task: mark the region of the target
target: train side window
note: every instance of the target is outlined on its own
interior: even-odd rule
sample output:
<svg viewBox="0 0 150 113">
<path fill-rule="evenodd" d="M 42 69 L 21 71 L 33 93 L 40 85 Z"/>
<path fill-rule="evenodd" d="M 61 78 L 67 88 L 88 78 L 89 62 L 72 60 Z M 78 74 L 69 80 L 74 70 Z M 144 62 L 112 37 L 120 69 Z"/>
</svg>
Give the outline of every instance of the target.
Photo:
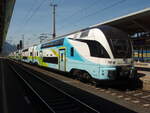
<svg viewBox="0 0 150 113">
<path fill-rule="evenodd" d="M 74 48 L 72 46 L 70 50 L 70 55 L 73 56 L 74 56 Z"/>
<path fill-rule="evenodd" d="M 61 61 L 63 61 L 63 53 L 61 53 Z"/>
<path fill-rule="evenodd" d="M 98 42 L 93 40 L 87 40 L 75 39 L 82 42 L 87 43 L 88 47 L 89 45 L 90 55 L 93 57 L 106 58 L 110 58 L 109 54 L 107 52 L 103 46 Z"/>
<path fill-rule="evenodd" d="M 62 46 L 64 42 L 64 38 L 62 39 L 61 39 L 50 42 L 43 44 L 42 43 L 41 49 L 52 47 L 57 46 Z"/>
<path fill-rule="evenodd" d="M 32 56 L 32 52 L 30 52 L 30 56 Z"/>
<path fill-rule="evenodd" d="M 38 53 L 37 51 L 37 55 L 38 57 Z"/>
<path fill-rule="evenodd" d="M 80 36 L 80 38 L 88 36 L 89 32 L 89 30 L 85 31 L 83 31 Z"/>
</svg>

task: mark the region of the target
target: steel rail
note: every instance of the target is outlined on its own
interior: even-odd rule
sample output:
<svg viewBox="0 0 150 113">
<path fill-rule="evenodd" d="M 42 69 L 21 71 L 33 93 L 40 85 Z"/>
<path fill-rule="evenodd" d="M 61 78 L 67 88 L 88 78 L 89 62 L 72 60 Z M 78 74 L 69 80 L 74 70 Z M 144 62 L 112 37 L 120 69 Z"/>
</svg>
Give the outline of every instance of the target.
<svg viewBox="0 0 150 113">
<path fill-rule="evenodd" d="M 85 107 L 87 108 L 85 109 L 88 109 L 95 113 L 100 113 L 100 112 L 86 104 L 78 99 L 65 92 L 60 89 L 59 89 L 45 80 L 31 72 L 32 71 L 29 71 L 22 66 L 23 67 L 19 67 L 22 69 L 26 72 L 33 77 L 34 77 L 39 80 L 46 84 L 50 87 L 51 87 L 55 89 L 66 96 L 72 99 L 80 104 Z M 41 95 L 36 94 L 41 98 L 41 99 L 43 98 L 39 96 Z M 16 71 L 14 68 L 13 69 Z M 34 91 L 36 92 L 35 89 Z M 44 99 L 43 101 L 45 102 Z M 21 76 L 21 75 L 20 74 L 20 76 Z M 31 85 L 30 84 L 30 86 L 31 86 Z M 33 89 L 33 88 L 32 87 L 32 89 Z M 48 104 L 47 103 L 47 105 L 48 105 Z"/>
<path fill-rule="evenodd" d="M 19 74 L 15 69 L 15 68 L 8 64 L 14 72 L 18 75 L 21 80 L 23 80 L 23 81 L 28 87 L 28 88 L 32 90 L 33 92 L 42 102 L 52 113 L 57 113 L 44 101 L 46 100 L 42 100 L 44 99 L 33 89 L 35 88 L 32 88 L 32 86 Z"/>
</svg>

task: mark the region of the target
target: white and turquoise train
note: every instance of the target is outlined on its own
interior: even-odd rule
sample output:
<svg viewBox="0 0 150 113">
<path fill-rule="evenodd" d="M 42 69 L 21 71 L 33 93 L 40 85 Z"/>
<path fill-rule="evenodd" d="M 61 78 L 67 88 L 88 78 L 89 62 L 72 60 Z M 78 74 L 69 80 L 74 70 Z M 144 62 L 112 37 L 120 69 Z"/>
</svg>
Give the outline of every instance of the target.
<svg viewBox="0 0 150 113">
<path fill-rule="evenodd" d="M 19 53 L 16 52 L 12 55 L 16 57 L 14 58 L 19 58 L 23 61 L 29 63 L 36 64 L 42 66 L 51 68 L 66 72 L 72 72 L 71 76 L 75 76 L 86 79 L 99 80 L 114 80 L 127 79 L 132 78 L 136 76 L 135 72 L 136 72 L 134 67 L 133 65 L 132 50 L 133 52 L 132 45 L 130 39 L 127 34 L 115 28 L 108 26 L 96 26 L 98 27 L 93 27 L 81 30 L 55 39 L 48 42 L 27 48 L 19 51 Z"/>
</svg>

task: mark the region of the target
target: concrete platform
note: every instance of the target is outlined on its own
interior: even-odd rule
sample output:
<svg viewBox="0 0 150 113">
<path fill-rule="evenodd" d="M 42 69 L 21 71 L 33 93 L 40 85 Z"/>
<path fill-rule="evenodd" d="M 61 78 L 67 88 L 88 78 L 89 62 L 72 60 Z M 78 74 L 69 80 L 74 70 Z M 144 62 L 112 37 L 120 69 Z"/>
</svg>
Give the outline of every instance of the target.
<svg viewBox="0 0 150 113">
<path fill-rule="evenodd" d="M 138 71 L 138 73 L 143 75 L 145 76 L 140 77 L 140 80 L 144 81 L 143 82 L 143 90 L 149 90 L 150 92 L 150 72 L 144 71 Z"/>
<path fill-rule="evenodd" d="M 134 62 L 135 67 L 146 68 L 150 68 L 150 63 L 137 62 Z"/>
<path fill-rule="evenodd" d="M 134 63 L 136 68 L 137 68 L 139 75 L 143 75 L 140 77 L 140 80 L 144 81 L 143 82 L 143 89 L 145 90 L 149 90 L 150 92 L 150 63 L 136 62 Z"/>
</svg>

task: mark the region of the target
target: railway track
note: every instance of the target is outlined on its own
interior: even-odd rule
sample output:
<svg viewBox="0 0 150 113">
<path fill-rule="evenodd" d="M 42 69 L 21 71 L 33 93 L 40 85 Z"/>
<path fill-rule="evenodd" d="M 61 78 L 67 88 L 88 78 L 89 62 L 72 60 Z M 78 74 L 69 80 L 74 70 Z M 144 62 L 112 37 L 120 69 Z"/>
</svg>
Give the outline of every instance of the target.
<svg viewBox="0 0 150 113">
<path fill-rule="evenodd" d="M 51 84 L 50 84 L 46 81 L 37 76 L 33 73 L 28 71 L 27 69 L 23 68 L 17 68 L 19 67 L 9 65 L 14 72 L 15 72 L 17 76 L 19 76 L 30 90 L 32 93 L 32 95 L 30 91 L 30 93 L 33 97 L 34 95 L 34 99 L 30 99 L 36 101 L 35 103 L 37 102 L 37 98 L 41 106 L 38 107 L 42 107 L 39 109 L 44 109 L 45 112 L 60 113 L 81 113 L 79 112 L 86 113 L 100 113 L 100 112 L 86 104 L 78 99 L 63 91 L 59 89 Z M 35 97 L 36 95 L 36 99 Z"/>
<path fill-rule="evenodd" d="M 84 92 L 80 92 L 79 94 L 79 89 L 77 88 L 75 89 L 68 85 L 62 84 L 61 81 L 59 81 L 53 78 L 53 79 L 48 76 L 44 76 L 41 71 L 42 70 L 38 71 L 37 72 L 38 68 L 37 66 L 37 70 L 31 68 L 25 67 L 27 66 L 22 66 L 23 69 L 27 68 L 26 70 L 30 73 L 38 77 L 44 79 L 48 84 L 50 83 L 56 87 L 56 88 L 60 89 L 64 92 L 70 95 L 71 95 L 77 99 L 81 101 L 87 105 L 88 105 L 94 109 L 98 111 L 102 111 L 102 112 L 111 110 L 112 109 L 108 108 L 109 104 L 108 103 L 103 100 L 105 99 L 100 99 L 95 95 L 94 97 L 89 94 L 90 93 Z M 149 92 L 141 90 L 135 90 L 131 91 L 129 90 L 125 91 L 121 91 L 116 89 L 110 88 L 106 88 L 96 87 L 91 84 L 86 84 L 77 80 L 79 83 L 79 85 L 83 84 L 88 85 L 89 88 L 92 89 L 90 92 L 94 92 L 95 89 L 97 93 L 98 91 L 97 95 L 102 93 L 108 95 L 110 95 L 110 97 L 114 97 L 122 100 L 127 102 L 128 103 L 132 105 L 133 104 L 137 105 L 137 108 L 139 105 L 142 109 L 146 109 L 142 112 L 145 113 L 147 113 L 148 109 L 150 109 L 149 104 L 150 106 L 149 97 Z M 119 105 L 116 109 L 115 106 L 109 105 L 114 109 L 118 110 L 119 113 L 119 111 L 120 107 Z M 122 111 L 122 113 L 127 113 L 131 111 L 129 111 Z M 102 103 L 105 106 L 104 108 L 102 105 Z M 117 113 L 116 111 L 115 113 Z"/>
<path fill-rule="evenodd" d="M 117 88 L 118 89 L 112 88 L 101 88 L 101 86 L 97 87 L 95 87 L 95 89 L 101 92 L 105 92 L 106 94 L 110 94 L 110 95 L 118 97 L 116 98 L 121 98 L 126 101 L 130 102 L 134 104 L 139 104 L 143 107 L 146 108 L 150 108 L 150 91 L 146 91 L 141 89 L 133 90 L 128 89 L 124 90 L 121 90 L 121 92 L 119 87 L 119 89 Z M 34 72 L 35 74 L 40 76 L 38 72 Z M 74 96 L 79 97 L 80 97 L 78 94 Z M 93 84 L 89 84 L 89 85 L 93 87 Z M 62 88 L 66 91 L 70 89 L 66 89 Z M 75 94 L 70 94 L 73 95 Z M 54 84 L 56 84 L 55 82 Z"/>
<path fill-rule="evenodd" d="M 87 105 L 96 110 L 99 112 L 104 113 L 112 112 L 117 113 L 121 113 L 119 112 L 126 113 L 135 113 L 135 112 L 124 107 L 113 103 L 104 99 L 101 98 L 97 96 L 87 92 L 75 87 L 73 87 L 67 84 L 63 83 L 60 81 L 53 78 L 47 77 L 49 76 L 44 76 L 43 74 L 32 69 L 22 65 L 21 67 L 15 63 L 15 67 L 17 67 L 20 71 L 22 68 L 28 71 L 28 73 L 31 73 L 31 76 L 36 76 L 43 79 L 49 84 L 53 85 L 54 86 L 58 89 L 60 89 L 64 92 L 68 94 Z M 46 92 L 48 96 L 50 94 Z M 80 110 L 79 112 L 81 112 Z"/>
</svg>

